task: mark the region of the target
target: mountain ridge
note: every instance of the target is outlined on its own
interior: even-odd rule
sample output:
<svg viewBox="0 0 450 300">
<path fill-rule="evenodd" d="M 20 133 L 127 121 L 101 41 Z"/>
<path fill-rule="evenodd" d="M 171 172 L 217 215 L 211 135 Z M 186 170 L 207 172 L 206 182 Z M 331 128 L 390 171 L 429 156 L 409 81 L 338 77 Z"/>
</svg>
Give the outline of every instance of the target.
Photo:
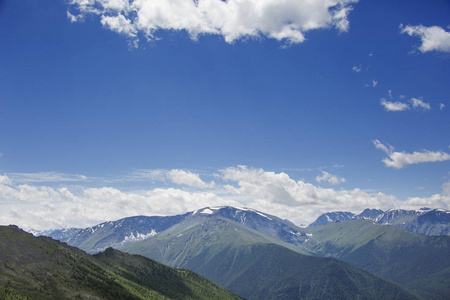
<svg viewBox="0 0 450 300">
<path fill-rule="evenodd" d="M 450 251 L 449 237 L 445 235 L 437 238 L 412 233 L 393 225 L 376 223 L 372 220 L 382 215 L 380 210 L 366 209 L 358 215 L 339 214 L 348 220 L 333 222 L 323 225 L 303 228 L 274 216 L 250 208 L 224 207 L 207 207 L 181 215 L 176 219 L 167 218 L 166 229 L 154 234 L 150 234 L 156 227 L 146 227 L 145 232 L 132 230 L 146 223 L 138 218 L 153 218 L 151 217 L 133 217 L 102 223 L 107 224 L 100 228 L 88 228 L 83 231 L 85 240 L 79 239 L 80 245 L 88 247 L 83 250 L 94 254 L 102 242 L 103 247 L 114 246 L 123 251 L 143 255 L 177 268 L 187 268 L 198 272 L 219 284 L 230 285 L 244 270 L 234 273 L 226 273 L 235 267 L 233 261 L 250 251 L 267 251 L 268 245 L 275 245 L 302 255 L 335 258 L 394 282 L 429 299 L 440 299 L 450 291 L 446 286 L 446 277 L 450 278 L 450 261 L 445 253 Z M 391 265 L 383 263 L 381 253 L 390 253 L 394 258 L 403 253 L 397 251 L 400 244 L 404 253 L 412 253 L 412 259 L 403 261 L 403 266 L 391 260 Z M 423 209 L 423 213 L 414 212 L 403 215 L 403 219 L 408 218 L 413 220 L 417 214 L 423 217 L 430 216 L 429 212 L 448 213 L 439 210 Z M 390 210 L 387 219 L 390 223 L 402 216 L 399 210 Z M 436 268 L 428 273 L 428 278 L 418 270 L 422 268 L 427 268 L 427 264 L 431 264 Z M 436 257 L 443 257 L 442 264 L 437 264 L 427 255 L 432 253 Z M 404 272 L 411 272 L 418 275 L 411 279 L 412 285 L 404 281 L 409 275 Z M 129 237 L 126 244 L 121 242 L 131 234 L 144 238 L 134 240 Z M 420 249 L 422 258 L 416 253 L 412 248 Z M 375 268 L 376 265 L 383 265 L 383 270 Z M 427 243 L 434 246 L 428 250 Z M 139 226 L 133 227 L 133 221 Z"/>
<path fill-rule="evenodd" d="M 271 237 L 222 216 L 218 215 L 195 220 L 187 220 L 153 238 L 131 244 L 120 249 L 128 253 L 138 253 L 177 268 L 187 268 L 217 283 L 235 293 L 247 299 L 278 299 L 282 296 L 286 299 L 301 299 L 305 298 L 318 299 L 328 298 L 342 294 L 342 299 L 362 297 L 366 299 L 394 299 L 398 296 L 407 299 L 415 299 L 414 295 L 404 291 L 400 288 L 371 274 L 335 259 L 318 257 L 307 255 L 299 248 L 295 249 L 292 244 L 290 249 L 279 242 L 273 241 Z M 372 293 L 372 289 L 378 292 Z"/>
<path fill-rule="evenodd" d="M 0 294 L 11 299 L 206 299 L 218 298 L 223 299 L 241 299 L 226 290 L 198 275 L 188 270 L 176 270 L 144 257 L 126 254 L 110 248 L 96 256 L 89 255 L 79 249 L 46 237 L 35 237 L 21 230 L 15 226 L 0 226 Z"/>
<path fill-rule="evenodd" d="M 331 212 L 323 214 L 317 218 L 314 222 L 309 225 L 308 228 L 327 224 L 331 222 L 343 222 L 356 219 L 369 219 L 376 223 L 383 225 L 392 225 L 414 233 L 429 235 L 450 235 L 450 210 L 423 208 L 419 210 L 391 209 L 386 211 L 375 209 L 366 209 L 359 214 L 354 214 L 350 212 Z"/>
</svg>

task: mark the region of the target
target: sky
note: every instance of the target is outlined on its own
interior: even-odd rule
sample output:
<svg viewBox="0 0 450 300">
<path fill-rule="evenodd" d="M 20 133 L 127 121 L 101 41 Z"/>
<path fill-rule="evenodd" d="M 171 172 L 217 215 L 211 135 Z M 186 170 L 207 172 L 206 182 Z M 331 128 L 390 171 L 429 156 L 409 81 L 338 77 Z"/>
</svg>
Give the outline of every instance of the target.
<svg viewBox="0 0 450 300">
<path fill-rule="evenodd" d="M 39 230 L 54 228 L 84 227 L 133 215 L 174 215 L 201 208 L 228 205 L 249 207 L 290 220 L 298 225 L 308 225 L 324 212 L 343 210 L 357 213 L 366 208 L 390 209 L 395 208 L 417 209 L 423 207 L 450 209 L 450 2 L 445 0 L 380 1 L 328 0 L 305 1 L 295 0 L 63 0 L 2 0 L 0 4 L 0 224 Z"/>
</svg>

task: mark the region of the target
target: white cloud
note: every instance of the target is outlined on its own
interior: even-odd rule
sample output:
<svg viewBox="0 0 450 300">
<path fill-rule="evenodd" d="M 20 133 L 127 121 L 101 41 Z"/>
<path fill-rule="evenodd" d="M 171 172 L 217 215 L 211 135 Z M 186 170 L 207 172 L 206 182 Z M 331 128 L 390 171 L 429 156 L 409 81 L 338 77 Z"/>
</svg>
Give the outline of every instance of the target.
<svg viewBox="0 0 450 300">
<path fill-rule="evenodd" d="M 73 182 L 86 181 L 89 179 L 83 175 L 79 175 L 67 174 L 56 172 L 38 172 L 36 173 L 10 173 L 8 174 L 11 180 L 16 183 L 29 183 L 52 182 Z"/>
<path fill-rule="evenodd" d="M 373 142 L 376 148 L 381 150 L 385 152 L 388 156 L 388 158 L 384 158 L 383 161 L 387 167 L 391 167 L 399 169 L 411 164 L 415 164 L 429 162 L 436 162 L 450 160 L 450 154 L 440 151 L 432 151 L 426 150 L 416 151 L 412 153 L 400 152 L 395 152 L 392 146 L 388 145 L 388 147 L 384 145 L 378 140 L 374 140 Z"/>
<path fill-rule="evenodd" d="M 171 182 L 175 184 L 198 188 L 211 188 L 215 185 L 214 181 L 207 183 L 202 180 L 199 175 L 191 172 L 178 169 L 166 170 L 160 169 L 158 170 L 139 170 L 135 171 L 129 176 L 127 178 L 128 181 L 152 181 Z"/>
<path fill-rule="evenodd" d="M 410 209 L 415 209 L 421 207 L 439 208 L 444 209 L 450 209 L 450 180 L 442 185 L 442 190 L 441 194 L 436 194 L 429 197 L 411 197 L 401 204 L 400 207 Z"/>
<path fill-rule="evenodd" d="M 81 16 L 79 17 L 72 15 L 68 10 L 67 12 L 67 16 L 69 19 L 71 23 L 77 22 L 77 21 L 81 20 Z"/>
<path fill-rule="evenodd" d="M 440 110 L 443 110 L 445 108 L 445 104 L 441 103 L 440 104 Z"/>
<path fill-rule="evenodd" d="M 372 86 L 375 87 L 377 86 L 378 82 L 378 81 L 373 80 L 372 82 Z"/>
<path fill-rule="evenodd" d="M 397 200 L 394 196 L 381 193 L 363 191 L 359 189 L 345 190 L 336 190 L 329 188 L 323 188 L 300 180 L 296 181 L 284 172 L 279 173 L 243 166 L 224 168 L 216 174 L 220 184 L 216 183 L 214 189 L 205 190 L 200 187 L 189 191 L 177 188 L 156 188 L 144 190 L 124 191 L 117 188 L 107 186 L 83 189 L 75 191 L 71 187 L 53 188 L 47 186 L 15 185 L 5 177 L 0 177 L 0 224 L 16 224 L 25 229 L 42 229 L 70 227 L 87 227 L 106 221 L 137 215 L 171 215 L 180 214 L 208 206 L 219 206 L 226 205 L 251 207 L 292 221 L 297 224 L 308 224 L 324 212 L 338 210 L 359 212 L 368 207 L 373 208 L 387 209 L 405 206 L 424 206 L 448 208 L 450 201 L 446 200 L 450 194 L 450 183 L 444 185 L 442 194 L 434 195 L 429 198 L 410 198 L 405 202 Z M 196 177 L 173 169 L 174 177 L 180 176 L 182 182 L 194 178 L 195 183 L 190 185 L 198 184 Z M 380 143 L 379 148 L 389 152 L 391 148 Z"/>
<path fill-rule="evenodd" d="M 425 103 L 422 99 L 412 98 L 411 99 L 411 103 L 412 103 L 414 108 L 421 108 L 425 110 L 431 110 L 430 105 L 429 103 Z"/>
<path fill-rule="evenodd" d="M 205 192 L 189 192 L 174 188 L 162 189 L 155 189 L 142 192 L 124 192 L 112 187 L 91 188 L 83 189 L 82 193 L 76 195 L 67 188 L 56 189 L 44 186 L 32 186 L 26 185 L 12 186 L 0 185 L 0 204 L 2 208 L 0 215 L 0 224 L 16 224 L 25 229 L 33 228 L 38 229 L 77 227 L 88 227 L 109 220 L 114 220 L 125 217 L 137 215 L 171 215 L 183 213 L 203 207 L 213 205 L 239 205 L 236 201 L 221 199 L 216 194 Z"/>
<path fill-rule="evenodd" d="M 212 187 L 214 186 L 214 182 L 212 182 L 208 184 L 201 180 L 198 174 L 193 173 L 184 171 L 182 170 L 175 169 L 168 172 L 168 176 L 174 183 L 179 185 L 183 185 L 200 188 L 205 188 Z"/>
<path fill-rule="evenodd" d="M 312 184 L 294 180 L 285 173 L 268 172 L 261 169 L 248 168 L 244 166 L 240 166 L 236 168 L 229 168 L 221 170 L 223 179 L 237 183 L 237 187 L 233 188 L 234 193 L 239 196 L 242 202 L 249 206 L 293 221 L 299 224 L 302 222 L 307 223 L 312 222 L 319 215 L 324 212 L 335 210 L 338 206 L 340 210 L 353 211 L 360 211 L 367 207 L 379 207 L 385 209 L 396 206 L 398 200 L 394 197 L 380 193 L 367 193 L 359 189 L 334 191 L 336 190 L 318 187 Z M 235 199 L 235 195 L 228 196 Z"/>
<path fill-rule="evenodd" d="M 0 185 L 7 185 L 11 184 L 11 182 L 9 178 L 5 175 L 0 175 Z"/>
<path fill-rule="evenodd" d="M 381 150 L 385 152 L 385 153 L 389 155 L 394 150 L 393 146 L 389 145 L 389 144 L 386 146 L 382 144 L 379 140 L 374 140 L 373 142 L 376 148 Z"/>
<path fill-rule="evenodd" d="M 401 111 L 410 110 L 411 106 L 407 103 L 400 101 L 395 101 L 386 100 L 386 98 L 381 98 L 380 103 L 385 109 L 387 111 Z M 430 104 L 426 102 L 425 103 L 421 97 L 415 98 L 414 97 L 409 100 L 413 108 L 417 109 L 421 109 L 424 111 L 430 110 L 431 108 Z M 392 92 L 390 89 L 388 92 L 388 97 L 393 100 Z M 406 96 L 400 94 L 399 98 L 404 100 Z M 373 86 L 375 87 L 378 83 L 379 82 L 373 81 Z"/>
<path fill-rule="evenodd" d="M 71 0 L 68 16 L 71 21 L 78 20 L 89 14 L 99 15 L 104 26 L 116 32 L 126 35 L 136 43 L 138 31 L 151 40 L 156 39 L 155 35 L 158 30 L 185 30 L 194 39 L 203 34 L 209 34 L 222 35 L 227 43 L 231 43 L 242 38 L 263 36 L 290 43 L 299 43 L 305 40 L 304 33 L 310 30 L 333 27 L 342 32 L 348 31 L 349 25 L 347 16 L 352 9 L 352 4 L 358 0 L 338 0 L 332 1 L 326 0 L 304 1 L 288 0 L 284 1 L 270 0 L 230 0 L 226 1 L 214 0 L 171 0 Z"/>
<path fill-rule="evenodd" d="M 399 101 L 395 102 L 389 101 L 384 98 L 383 97 L 380 101 L 381 105 L 383 105 L 386 111 L 400 111 L 409 110 L 410 108 L 410 106 L 408 104 L 400 102 Z"/>
<path fill-rule="evenodd" d="M 320 183 L 321 182 L 327 182 L 332 185 L 337 185 L 345 182 L 346 180 L 345 178 L 339 177 L 335 175 L 333 175 L 325 171 L 320 171 L 322 172 L 322 176 L 318 176 L 316 177 L 316 181 Z"/>
<path fill-rule="evenodd" d="M 116 16 L 108 16 L 102 15 L 101 18 L 101 24 L 105 27 L 120 34 L 122 34 L 129 37 L 133 39 L 137 39 L 137 29 L 133 25 L 129 19 L 128 19 L 124 16 L 120 14 Z"/>
<path fill-rule="evenodd" d="M 353 66 L 352 70 L 355 72 L 359 72 L 358 73 L 362 71 L 362 70 L 361 66 Z"/>
<path fill-rule="evenodd" d="M 406 33 L 411 36 L 418 36 L 421 38 L 422 44 L 418 49 L 423 53 L 431 51 L 446 52 L 450 52 L 450 32 L 445 31 L 442 27 L 436 26 L 426 27 L 422 25 L 414 26 L 407 25 L 407 26 L 400 25 L 401 33 Z"/>
</svg>

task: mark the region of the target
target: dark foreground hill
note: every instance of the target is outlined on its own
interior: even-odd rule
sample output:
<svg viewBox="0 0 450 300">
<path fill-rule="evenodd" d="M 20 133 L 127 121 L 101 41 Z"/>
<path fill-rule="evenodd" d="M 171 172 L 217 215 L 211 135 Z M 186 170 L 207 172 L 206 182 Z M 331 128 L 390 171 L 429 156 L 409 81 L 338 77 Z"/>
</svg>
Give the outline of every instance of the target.
<svg viewBox="0 0 450 300">
<path fill-rule="evenodd" d="M 176 270 L 141 256 L 125 254 L 111 248 L 95 256 L 91 256 L 78 249 L 45 237 L 35 237 L 13 226 L 2 227 L 0 229 L 0 299 L 241 299 L 223 288 L 188 270 Z"/>
</svg>

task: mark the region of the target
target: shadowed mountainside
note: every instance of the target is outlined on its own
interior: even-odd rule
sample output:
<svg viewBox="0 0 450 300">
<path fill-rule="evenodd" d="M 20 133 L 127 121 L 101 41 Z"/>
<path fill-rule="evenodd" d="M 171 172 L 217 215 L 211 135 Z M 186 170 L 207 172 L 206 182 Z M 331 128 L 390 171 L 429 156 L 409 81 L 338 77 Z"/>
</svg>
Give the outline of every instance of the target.
<svg viewBox="0 0 450 300">
<path fill-rule="evenodd" d="M 0 295 L 7 299 L 155 299 L 241 299 L 226 290 L 206 279 L 188 270 L 176 270 L 144 257 L 122 253 L 111 248 L 104 252 L 95 256 L 91 256 L 78 249 L 45 237 L 35 237 L 13 226 L 0 227 Z"/>
</svg>

